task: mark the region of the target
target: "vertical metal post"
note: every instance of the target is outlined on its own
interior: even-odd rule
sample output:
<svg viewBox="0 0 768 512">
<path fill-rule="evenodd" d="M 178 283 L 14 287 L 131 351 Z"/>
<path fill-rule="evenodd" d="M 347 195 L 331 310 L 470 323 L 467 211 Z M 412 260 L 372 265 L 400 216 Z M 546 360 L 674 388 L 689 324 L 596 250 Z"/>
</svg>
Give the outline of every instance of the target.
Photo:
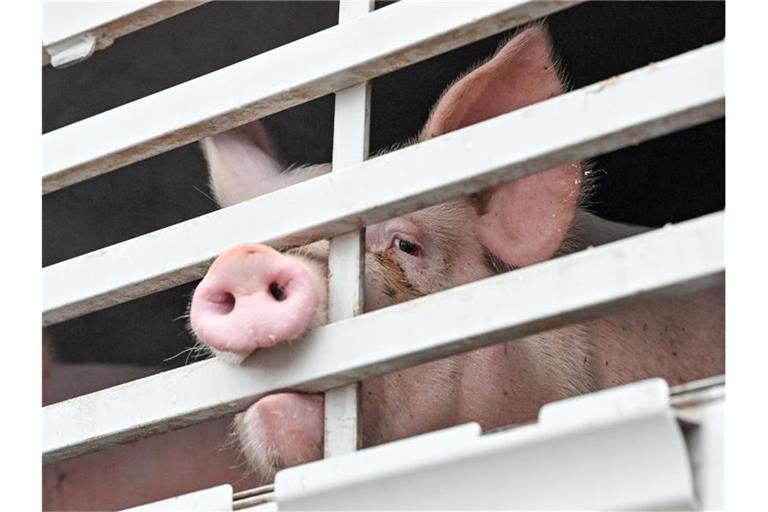
<svg viewBox="0 0 768 512">
<path fill-rule="evenodd" d="M 331 240 L 329 259 L 329 319 L 332 323 L 361 313 L 363 308 L 364 249 L 365 239 L 364 229 L 336 237 Z M 369 83 L 365 82 L 337 92 L 335 99 L 335 111 L 332 165 L 334 172 L 343 172 L 345 168 L 363 161 L 368 156 L 369 110 L 370 90 Z M 357 383 L 327 391 L 325 397 L 324 456 L 329 457 L 355 451 L 360 446 L 359 411 L 359 395 L 360 385 Z M 342 24 L 373 10 L 374 0 L 340 0 L 338 22 Z"/>
</svg>

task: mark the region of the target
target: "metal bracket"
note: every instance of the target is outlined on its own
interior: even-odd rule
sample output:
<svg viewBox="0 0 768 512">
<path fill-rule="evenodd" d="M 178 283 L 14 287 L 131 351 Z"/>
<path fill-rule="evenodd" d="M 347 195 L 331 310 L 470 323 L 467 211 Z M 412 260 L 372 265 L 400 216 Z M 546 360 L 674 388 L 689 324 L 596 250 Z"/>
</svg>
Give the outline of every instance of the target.
<svg viewBox="0 0 768 512">
<path fill-rule="evenodd" d="M 62 68 L 75 64 L 84 60 L 91 56 L 96 48 L 96 39 L 91 33 L 84 33 L 45 47 L 45 50 L 50 57 L 50 63 L 53 67 Z"/>
</svg>

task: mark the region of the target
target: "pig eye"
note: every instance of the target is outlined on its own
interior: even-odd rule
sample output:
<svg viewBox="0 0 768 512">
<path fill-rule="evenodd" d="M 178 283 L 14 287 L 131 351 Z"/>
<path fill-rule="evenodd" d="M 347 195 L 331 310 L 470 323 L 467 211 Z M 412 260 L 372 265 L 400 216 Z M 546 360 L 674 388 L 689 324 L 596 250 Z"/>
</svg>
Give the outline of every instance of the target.
<svg viewBox="0 0 768 512">
<path fill-rule="evenodd" d="M 419 256 L 421 251 L 420 247 L 416 243 L 401 239 L 397 238 L 394 241 L 396 247 L 401 251 L 413 256 Z"/>
</svg>

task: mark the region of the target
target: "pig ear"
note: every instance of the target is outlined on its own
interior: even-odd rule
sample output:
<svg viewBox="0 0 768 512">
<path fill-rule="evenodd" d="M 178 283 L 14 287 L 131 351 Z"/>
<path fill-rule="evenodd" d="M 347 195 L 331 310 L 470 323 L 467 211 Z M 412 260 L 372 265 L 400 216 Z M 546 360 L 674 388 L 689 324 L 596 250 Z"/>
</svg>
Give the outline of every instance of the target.
<svg viewBox="0 0 768 512">
<path fill-rule="evenodd" d="M 480 240 L 491 252 L 509 265 L 517 267 L 527 265 L 550 258 L 560 247 L 572 222 L 580 198 L 581 168 L 580 164 L 568 164 L 498 186 L 477 196 L 477 217 L 475 221 Z M 496 55 L 487 62 L 469 73 L 447 89 L 435 107 L 419 139 L 428 139 L 526 106 L 553 97 L 565 91 L 558 75 L 550 38 L 544 26 L 536 25 L 521 32 L 500 49 Z M 510 144 L 514 144 L 514 136 L 510 133 Z"/>
<path fill-rule="evenodd" d="M 279 179 L 281 168 L 274 158 L 274 154 L 268 137 L 261 123 L 255 121 L 229 131 L 205 138 L 201 142 L 208 163 L 211 189 L 220 206 L 225 207 L 271 191 L 279 187 L 277 183 Z"/>
</svg>

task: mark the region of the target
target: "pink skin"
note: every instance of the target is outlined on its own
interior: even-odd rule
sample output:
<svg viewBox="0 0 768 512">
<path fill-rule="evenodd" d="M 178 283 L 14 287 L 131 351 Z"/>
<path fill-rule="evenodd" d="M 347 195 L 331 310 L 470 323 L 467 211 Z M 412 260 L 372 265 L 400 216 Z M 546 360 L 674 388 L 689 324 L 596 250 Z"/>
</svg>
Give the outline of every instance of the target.
<svg viewBox="0 0 768 512">
<path fill-rule="evenodd" d="M 363 381 L 362 424 L 364 445 L 373 445 L 467 421 L 477 421 L 487 429 L 533 419 L 540 405 L 549 401 L 650 376 L 662 376 L 673 384 L 724 372 L 723 303 L 722 287 L 684 298 L 671 297 L 642 302 L 629 309 L 617 309 L 600 318 Z M 464 198 L 459 198 L 366 228 L 365 305 L 369 311 L 601 243 L 628 236 L 643 229 L 604 221 L 581 210 L 582 166 L 574 162 Z M 282 256 L 261 246 L 241 246 L 225 253 L 214 263 L 192 302 L 192 326 L 199 338 L 221 355 L 235 362 L 265 346 L 301 337 L 306 330 L 327 321 L 327 242 L 319 242 Z M 436 105 L 420 136 L 422 141 L 563 93 L 548 35 L 542 26 L 533 26 L 509 41 L 493 58 L 452 85 Z M 323 399 L 286 391 L 260 399 L 235 421 L 243 449 L 258 474 L 266 481 L 279 468 L 319 458 L 322 454 Z M 284 174 L 270 157 L 265 137 L 247 138 L 250 127 L 203 140 L 214 192 L 223 207 L 329 171 L 329 165 L 312 166 Z M 316 308 L 310 308 L 312 291 L 289 287 L 285 290 L 298 296 L 299 307 L 289 312 L 266 293 L 268 285 L 285 273 L 285 281 L 315 288 Z M 242 297 L 243 309 L 232 314 L 232 321 L 220 317 L 223 292 Z M 270 256 L 268 260 L 243 256 L 249 250 Z M 309 278 L 300 278 L 296 266 L 304 269 Z"/>
<path fill-rule="evenodd" d="M 191 305 L 190 314 L 192 328 L 214 351 L 231 354 L 242 360 L 255 349 L 269 347 L 281 341 L 297 338 L 307 330 L 319 304 L 319 297 L 311 278 L 299 261 L 291 259 L 266 246 L 250 244 L 234 247 L 217 258 L 196 290 Z"/>
<path fill-rule="evenodd" d="M 248 469 L 237 445 L 229 435 L 231 428 L 231 417 L 224 417 L 187 428 L 159 435 L 43 466 L 42 475 L 42 510 L 119 510 L 226 483 L 232 484 L 237 491 L 258 486 L 258 481 Z M 58 364 L 53 362 L 46 342 L 43 346 L 43 405 L 59 402 L 77 396 L 124 383 L 156 373 L 157 369 L 110 364 Z"/>
<path fill-rule="evenodd" d="M 275 468 L 292 466 L 308 460 L 314 460 L 321 457 L 323 442 L 323 396 L 287 392 L 268 395 L 260 399 L 243 414 L 235 424 L 235 429 L 240 439 L 248 439 L 247 458 L 255 468 Z"/>
</svg>

